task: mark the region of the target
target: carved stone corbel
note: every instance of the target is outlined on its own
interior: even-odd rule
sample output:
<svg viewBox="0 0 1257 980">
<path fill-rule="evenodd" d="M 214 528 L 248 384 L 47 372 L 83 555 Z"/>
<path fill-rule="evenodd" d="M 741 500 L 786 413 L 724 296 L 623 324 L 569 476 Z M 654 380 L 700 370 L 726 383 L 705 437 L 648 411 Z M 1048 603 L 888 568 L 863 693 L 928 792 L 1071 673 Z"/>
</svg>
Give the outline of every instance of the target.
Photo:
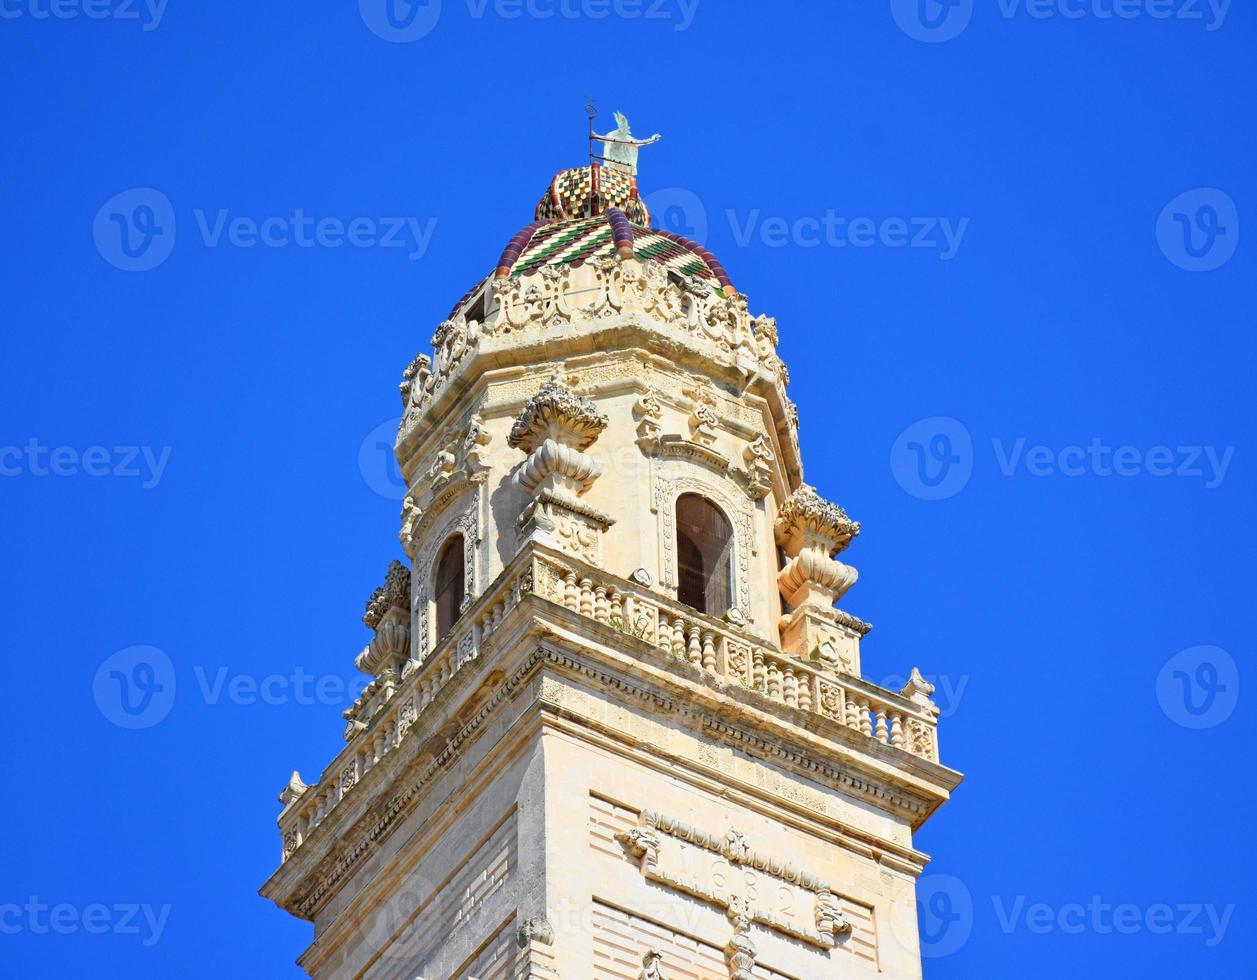
<svg viewBox="0 0 1257 980">
<path fill-rule="evenodd" d="M 487 429 L 481 416 L 477 414 L 472 417 L 462 446 L 468 478 L 474 482 L 483 483 L 487 478 L 489 468 L 486 447 L 491 441 L 491 436 Z"/>
<path fill-rule="evenodd" d="M 760 500 L 767 496 L 772 488 L 773 465 L 777 457 L 764 433 L 760 433 L 743 449 L 743 459 L 746 467 L 736 473 L 742 480 L 747 491 L 753 499 Z"/>
<path fill-rule="evenodd" d="M 633 409 L 634 418 L 638 421 L 637 430 L 637 443 L 644 452 L 649 452 L 657 443 L 662 433 L 661 421 L 663 416 L 662 406 L 656 391 L 651 387 L 637 399 Z"/>
</svg>

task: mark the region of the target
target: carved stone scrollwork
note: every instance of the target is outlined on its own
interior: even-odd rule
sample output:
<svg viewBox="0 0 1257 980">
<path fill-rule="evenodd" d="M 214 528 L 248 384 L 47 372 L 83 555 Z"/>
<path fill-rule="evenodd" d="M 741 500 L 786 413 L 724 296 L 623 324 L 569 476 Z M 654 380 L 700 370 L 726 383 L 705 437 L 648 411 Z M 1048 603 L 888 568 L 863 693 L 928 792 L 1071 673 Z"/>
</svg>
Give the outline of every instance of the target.
<svg viewBox="0 0 1257 980">
<path fill-rule="evenodd" d="M 645 451 L 658 440 L 662 433 L 661 421 L 663 416 L 662 406 L 656 391 L 651 387 L 639 397 L 634 406 L 633 413 L 638 423 L 636 431 L 638 445 Z"/>
<path fill-rule="evenodd" d="M 743 449 L 744 469 L 739 471 L 737 475 L 742 479 L 749 494 L 756 500 L 763 499 L 771 491 L 773 470 L 776 456 L 768 440 L 762 432 Z"/>
<path fill-rule="evenodd" d="M 748 904 L 744 898 L 735 895 L 728 898 L 727 916 L 734 929 L 734 935 L 726 945 L 725 954 L 730 971 L 730 980 L 755 980 L 754 972 L 757 950 L 749 935 L 751 926 L 752 914 Z"/>
<path fill-rule="evenodd" d="M 643 956 L 643 967 L 638 980 L 667 980 L 661 970 L 662 955 L 652 948 L 647 950 Z"/>
<path fill-rule="evenodd" d="M 657 865 L 658 853 L 661 841 L 658 833 L 652 827 L 640 827 L 616 834 L 616 838 L 632 856 L 641 859 L 643 869 L 648 870 L 652 869 Z"/>
<path fill-rule="evenodd" d="M 463 442 L 463 449 L 466 470 L 470 479 L 476 482 L 482 482 L 487 478 L 488 466 L 486 448 L 492 439 L 481 416 L 477 414 L 472 417 Z"/>
<path fill-rule="evenodd" d="M 842 937 L 849 935 L 853 930 L 853 925 L 844 915 L 839 901 L 832 891 L 826 888 L 816 892 L 815 920 L 817 931 L 833 945 Z"/>
</svg>

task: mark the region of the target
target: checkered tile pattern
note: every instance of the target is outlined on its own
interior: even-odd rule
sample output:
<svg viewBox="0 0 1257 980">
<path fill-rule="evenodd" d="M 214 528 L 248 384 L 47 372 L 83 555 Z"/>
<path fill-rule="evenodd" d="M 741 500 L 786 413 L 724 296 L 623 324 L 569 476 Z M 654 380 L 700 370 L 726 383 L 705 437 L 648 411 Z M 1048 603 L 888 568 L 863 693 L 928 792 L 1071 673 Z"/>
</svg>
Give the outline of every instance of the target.
<svg viewBox="0 0 1257 980">
<path fill-rule="evenodd" d="M 633 224 L 650 225 L 649 209 L 637 196 L 635 182 L 630 176 L 605 167 L 582 167 L 561 171 L 556 175 L 534 211 L 536 220 L 547 219 L 564 220 L 604 213 L 610 208 L 620 209 Z M 591 200 L 594 206 L 591 212 Z"/>
<path fill-rule="evenodd" d="M 611 227 L 605 215 L 558 222 L 544 227 L 537 232 L 510 271 L 512 277 L 527 275 L 546 265 L 576 264 L 595 257 L 616 255 Z M 695 285 L 703 285 L 717 292 L 721 291 L 717 279 L 702 258 L 661 234 L 634 224 L 634 254 L 640 260 L 652 260 L 688 279 Z"/>
</svg>

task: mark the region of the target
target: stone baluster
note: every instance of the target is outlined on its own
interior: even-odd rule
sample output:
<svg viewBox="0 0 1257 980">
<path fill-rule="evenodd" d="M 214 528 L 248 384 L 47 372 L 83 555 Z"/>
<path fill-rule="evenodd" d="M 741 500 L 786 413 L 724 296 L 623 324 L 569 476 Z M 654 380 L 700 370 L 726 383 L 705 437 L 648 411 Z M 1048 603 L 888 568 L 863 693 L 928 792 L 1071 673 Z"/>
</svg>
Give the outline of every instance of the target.
<svg viewBox="0 0 1257 980">
<path fill-rule="evenodd" d="M 792 665 L 787 665 L 784 672 L 783 693 L 783 699 L 787 705 L 794 707 L 798 707 L 798 683 Z"/>
<path fill-rule="evenodd" d="M 594 617 L 597 622 L 606 625 L 609 620 L 609 615 L 610 609 L 606 587 L 602 585 L 598 585 L 594 591 Z"/>
<path fill-rule="evenodd" d="M 592 581 L 588 578 L 581 578 L 580 583 L 579 612 L 582 616 L 592 618 L 594 610 L 594 594 L 592 588 Z"/>
<path fill-rule="evenodd" d="M 878 705 L 875 709 L 876 728 L 875 726 L 875 737 L 880 741 L 889 745 L 889 735 L 887 721 L 887 713 L 885 708 Z"/>
<path fill-rule="evenodd" d="M 608 618 L 611 623 L 619 623 L 622 628 L 627 629 L 632 626 L 625 617 L 624 606 L 624 597 L 619 590 L 613 588 L 609 597 L 609 607 Z"/>
<path fill-rule="evenodd" d="M 774 661 L 769 661 L 767 665 L 768 670 L 767 679 L 767 692 L 769 696 L 775 700 L 782 700 L 782 677 L 780 666 Z"/>
<path fill-rule="evenodd" d="M 672 654 L 679 659 L 684 659 L 685 655 L 685 633 L 683 621 L 679 617 L 674 620 L 673 626 L 672 647 Z"/>
<path fill-rule="evenodd" d="M 766 692 L 767 690 L 766 673 L 762 651 L 758 650 L 753 651 L 752 660 L 752 687 L 758 690 Z"/>
<path fill-rule="evenodd" d="M 691 663 L 696 665 L 700 664 L 702 658 L 700 636 L 700 627 L 696 624 L 689 626 L 688 637 L 688 643 L 686 651 L 687 660 Z"/>
<path fill-rule="evenodd" d="M 575 612 L 579 610 L 579 589 L 577 584 L 576 573 L 573 571 L 566 574 L 565 578 L 564 605 L 570 610 Z"/>
<path fill-rule="evenodd" d="M 701 663 L 703 668 L 713 671 L 716 669 L 716 653 L 713 634 L 709 631 L 705 631 L 702 636 L 702 650 Z"/>
<path fill-rule="evenodd" d="M 860 731 L 867 736 L 872 736 L 872 727 L 870 713 L 870 705 L 867 699 L 862 699 L 859 703 L 859 717 Z"/>
<path fill-rule="evenodd" d="M 816 680 L 815 676 L 809 672 L 804 672 L 800 679 L 798 691 L 798 707 L 803 710 L 808 711 L 812 710 L 814 701 L 813 686 Z"/>
<path fill-rule="evenodd" d="M 903 727 L 903 715 L 899 712 L 894 712 L 890 717 L 890 744 L 894 747 L 899 748 L 903 748 L 905 744 L 905 739 Z"/>
</svg>

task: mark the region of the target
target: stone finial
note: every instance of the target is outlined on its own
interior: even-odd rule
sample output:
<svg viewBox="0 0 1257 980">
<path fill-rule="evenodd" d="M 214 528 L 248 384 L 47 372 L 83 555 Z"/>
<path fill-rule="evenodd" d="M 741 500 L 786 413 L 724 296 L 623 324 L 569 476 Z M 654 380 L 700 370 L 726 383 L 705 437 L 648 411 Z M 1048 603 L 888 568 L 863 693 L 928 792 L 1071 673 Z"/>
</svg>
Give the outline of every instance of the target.
<svg viewBox="0 0 1257 980">
<path fill-rule="evenodd" d="M 526 404 L 522 413 L 513 425 L 508 437 L 508 445 L 531 454 L 546 438 L 579 451 L 587 450 L 609 424 L 609 418 L 600 412 L 591 400 L 579 396 L 553 379 L 546 383 L 536 395 Z"/>
<path fill-rule="evenodd" d="M 393 560 L 389 566 L 384 584 L 376 589 L 367 601 L 364 615 L 362 619 L 363 623 L 373 630 L 378 628 L 386 613 L 394 607 L 406 612 L 409 607 L 410 585 L 410 570 L 398 560 Z"/>
<path fill-rule="evenodd" d="M 304 794 L 309 787 L 303 781 L 300 776 L 298 771 L 294 770 L 287 784 L 278 796 L 278 800 L 282 805 L 286 806 L 297 799 Z"/>
<path fill-rule="evenodd" d="M 778 575 L 778 585 L 786 599 L 793 607 L 808 606 L 830 609 L 854 583 L 859 575 L 855 569 L 834 560 L 832 556 L 843 550 L 860 529 L 859 523 L 851 520 L 841 507 L 820 497 L 812 486 L 803 484 L 790 495 L 782 505 L 775 524 L 775 538 L 790 559 Z"/>
<path fill-rule="evenodd" d="M 809 544 L 822 547 L 829 556 L 845 550 L 851 539 L 860 534 L 861 524 L 850 519 L 842 507 L 820 497 L 815 488 L 803 483 L 783 503 L 778 515 L 775 527 L 777 540 L 788 552 L 796 552 Z"/>
<path fill-rule="evenodd" d="M 907 682 L 899 693 L 904 697 L 924 706 L 933 706 L 932 696 L 935 691 L 935 686 L 926 680 L 917 667 L 914 667 Z"/>
</svg>

